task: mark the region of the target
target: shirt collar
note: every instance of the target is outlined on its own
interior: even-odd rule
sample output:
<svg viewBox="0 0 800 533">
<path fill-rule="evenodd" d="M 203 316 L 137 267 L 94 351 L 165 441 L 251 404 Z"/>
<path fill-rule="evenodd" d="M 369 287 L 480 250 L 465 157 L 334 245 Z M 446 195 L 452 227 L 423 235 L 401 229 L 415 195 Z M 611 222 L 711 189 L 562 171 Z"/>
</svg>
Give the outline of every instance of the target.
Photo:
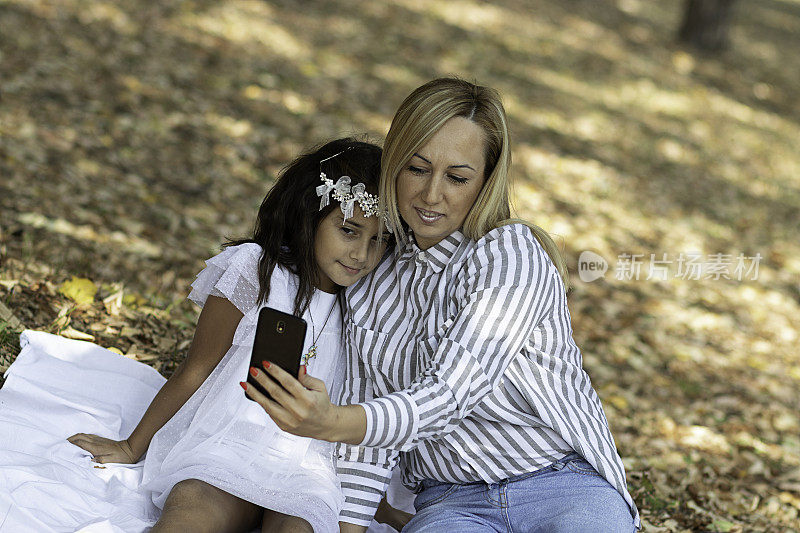
<svg viewBox="0 0 800 533">
<path fill-rule="evenodd" d="M 414 260 L 420 263 L 426 263 L 436 272 L 441 271 L 450 261 L 463 242 L 468 239 L 459 229 L 447 236 L 435 245 L 425 250 L 421 250 L 417 244 L 413 233 L 408 232 L 408 241 L 401 248 L 399 255 L 399 260 Z"/>
</svg>

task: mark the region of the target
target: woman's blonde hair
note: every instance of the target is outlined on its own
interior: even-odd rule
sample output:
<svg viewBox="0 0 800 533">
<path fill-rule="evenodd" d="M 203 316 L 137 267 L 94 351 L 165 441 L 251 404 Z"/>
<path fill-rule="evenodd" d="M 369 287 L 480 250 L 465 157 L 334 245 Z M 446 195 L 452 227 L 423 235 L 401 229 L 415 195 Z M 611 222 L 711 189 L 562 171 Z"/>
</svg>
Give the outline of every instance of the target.
<svg viewBox="0 0 800 533">
<path fill-rule="evenodd" d="M 415 90 L 405 99 L 396 112 L 385 141 L 381 167 L 380 197 L 396 235 L 402 242 L 407 239 L 397 206 L 396 182 L 400 173 L 411 158 L 452 117 L 463 117 L 480 126 L 485 135 L 485 184 L 465 219 L 462 230 L 469 239 L 477 240 L 493 229 L 514 222 L 520 222 L 528 225 L 557 268 L 564 283 L 568 288 L 568 274 L 565 262 L 554 242 L 547 232 L 534 224 L 518 219 L 511 219 L 508 176 L 511 163 L 508 124 L 499 93 L 492 88 L 478 85 L 456 78 L 439 78 L 426 83 Z"/>
</svg>

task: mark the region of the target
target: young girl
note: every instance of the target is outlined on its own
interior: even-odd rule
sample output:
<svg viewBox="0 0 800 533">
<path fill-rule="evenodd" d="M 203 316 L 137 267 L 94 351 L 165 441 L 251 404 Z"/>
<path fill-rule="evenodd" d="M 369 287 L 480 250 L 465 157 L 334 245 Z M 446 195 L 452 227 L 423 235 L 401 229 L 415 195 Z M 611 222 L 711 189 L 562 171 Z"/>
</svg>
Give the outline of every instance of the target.
<svg viewBox="0 0 800 533">
<path fill-rule="evenodd" d="M 338 531 L 338 518 L 343 499 L 333 463 L 333 444 L 281 432 L 260 406 L 247 399 L 239 385 L 246 381 L 259 310 L 266 305 L 304 318 L 308 325 L 301 371 L 322 379 L 334 398 L 340 389 L 345 365 L 341 353 L 342 288 L 351 285 L 372 270 L 386 249 L 383 221 L 376 207 L 381 150 L 375 145 L 341 138 L 295 160 L 284 171 L 262 202 L 252 238 L 228 242 L 225 251 L 207 261 L 207 267 L 198 275 L 189 298 L 203 308 L 188 356 L 156 396 L 135 430 L 126 440 L 114 441 L 94 435 L 76 434 L 68 441 L 92 453 L 95 462 L 136 463 L 146 451 L 142 488 L 150 493 L 153 504 L 164 511 L 152 531 L 247 531 L 260 526 L 263 531 Z"/>
</svg>

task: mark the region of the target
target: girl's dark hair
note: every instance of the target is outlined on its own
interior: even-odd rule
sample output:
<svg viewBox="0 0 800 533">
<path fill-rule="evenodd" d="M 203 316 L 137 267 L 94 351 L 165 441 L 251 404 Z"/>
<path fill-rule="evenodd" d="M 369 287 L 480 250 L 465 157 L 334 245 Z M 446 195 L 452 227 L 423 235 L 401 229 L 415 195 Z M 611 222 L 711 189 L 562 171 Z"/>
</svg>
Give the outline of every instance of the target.
<svg viewBox="0 0 800 533">
<path fill-rule="evenodd" d="M 299 283 L 294 305 L 294 313 L 299 316 L 308 308 L 315 288 L 319 281 L 318 270 L 314 252 L 314 240 L 318 225 L 332 210 L 341 208 L 339 202 L 332 198 L 329 205 L 320 210 L 320 198 L 316 193 L 316 187 L 322 184 L 320 177 L 320 171 L 335 182 L 342 175 L 350 176 L 352 185 L 360 182 L 365 184 L 367 192 L 377 195 L 379 186 L 381 148 L 371 143 L 359 141 L 353 138 L 342 138 L 330 142 L 298 157 L 282 169 L 275 184 L 267 193 L 261 204 L 251 238 L 230 239 L 222 246 L 226 247 L 247 243 L 258 243 L 263 249 L 258 268 L 259 284 L 258 303 L 266 302 L 270 292 L 270 280 L 276 265 L 280 265 L 297 275 Z"/>
</svg>

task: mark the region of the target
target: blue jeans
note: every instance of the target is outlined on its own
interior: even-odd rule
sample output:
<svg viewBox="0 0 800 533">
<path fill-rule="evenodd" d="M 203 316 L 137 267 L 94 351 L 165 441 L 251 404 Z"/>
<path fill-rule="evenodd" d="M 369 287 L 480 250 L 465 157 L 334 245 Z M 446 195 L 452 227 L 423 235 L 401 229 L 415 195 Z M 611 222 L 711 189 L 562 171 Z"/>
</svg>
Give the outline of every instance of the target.
<svg viewBox="0 0 800 533">
<path fill-rule="evenodd" d="M 571 454 L 551 465 L 536 471 L 489 484 L 482 482 L 458 484 L 428 480 L 422 482 L 422 491 L 417 495 L 414 503 L 417 513 L 404 529 L 404 533 L 436 532 L 457 533 L 488 532 L 519 533 L 547 532 L 552 533 L 631 533 L 635 530 L 631 513 L 622 496 L 579 455 Z"/>
</svg>

